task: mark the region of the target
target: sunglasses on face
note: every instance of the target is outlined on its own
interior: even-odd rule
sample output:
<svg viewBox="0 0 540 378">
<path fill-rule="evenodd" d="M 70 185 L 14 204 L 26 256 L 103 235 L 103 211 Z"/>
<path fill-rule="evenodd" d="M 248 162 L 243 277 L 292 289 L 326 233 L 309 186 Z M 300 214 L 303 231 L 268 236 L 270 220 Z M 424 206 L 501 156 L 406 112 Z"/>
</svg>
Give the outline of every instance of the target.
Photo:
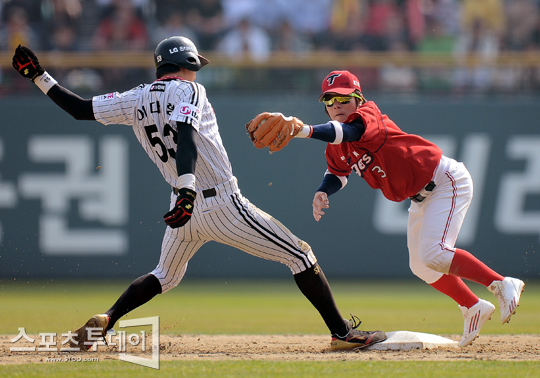
<svg viewBox="0 0 540 378">
<path fill-rule="evenodd" d="M 360 98 L 357 94 L 352 94 L 348 96 L 337 96 L 326 99 L 323 99 L 323 103 L 328 107 L 333 106 L 334 102 L 337 101 L 341 104 L 347 104 L 351 101 L 353 97 Z"/>
<path fill-rule="evenodd" d="M 347 104 L 351 101 L 352 97 L 350 96 L 345 96 L 341 97 L 333 97 L 327 100 L 323 100 L 323 102 L 327 107 L 333 106 L 334 102 L 337 101 L 341 104 Z"/>
</svg>

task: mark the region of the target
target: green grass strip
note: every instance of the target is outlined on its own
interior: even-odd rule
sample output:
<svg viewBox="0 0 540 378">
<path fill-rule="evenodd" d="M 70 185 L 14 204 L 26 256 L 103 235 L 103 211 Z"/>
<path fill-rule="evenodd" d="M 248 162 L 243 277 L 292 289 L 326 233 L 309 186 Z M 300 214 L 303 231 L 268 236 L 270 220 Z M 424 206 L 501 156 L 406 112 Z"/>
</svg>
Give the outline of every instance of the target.
<svg viewBox="0 0 540 378">
<path fill-rule="evenodd" d="M 124 319 L 145 317 L 160 316 L 161 332 L 165 334 L 328 334 L 327 330 L 318 313 L 300 292 L 292 279 L 288 281 L 207 281 L 187 280 L 166 294 L 157 296 L 150 302 L 128 314 Z M 404 330 L 440 334 L 460 334 L 463 329 L 463 318 L 455 302 L 419 280 L 400 282 L 331 281 L 336 302 L 344 318 L 352 313 L 361 318 L 363 328 L 390 331 Z M 130 283 L 128 282 L 91 282 L 65 281 L 43 282 L 16 282 L 0 283 L 0 334 L 18 334 L 18 327 L 25 327 L 28 334 L 47 332 L 65 333 L 82 325 L 90 316 L 107 310 Z M 491 321 L 487 322 L 482 331 L 483 334 L 540 334 L 540 323 L 537 318 L 540 313 L 540 282 L 527 282 L 520 306 L 509 324 L 500 325 L 498 308 Z M 469 285 L 476 294 L 498 306 L 497 300 L 487 289 L 477 284 Z"/>
<path fill-rule="evenodd" d="M 226 378 L 230 377 L 241 378 L 275 378 L 352 377 L 367 376 L 371 377 L 400 378 L 409 377 L 424 378 L 470 378 L 506 378 L 537 377 L 540 370 L 540 362 L 510 362 L 488 361 L 452 362 L 420 362 L 416 361 L 384 362 L 377 361 L 363 362 L 352 361 L 306 362 L 231 361 L 189 361 L 163 362 L 159 370 L 142 367 L 123 362 L 74 362 L 20 365 L 14 366 L 0 365 L 0 376 L 7 378 L 16 377 L 26 378 L 39 377 L 57 378 L 76 377 L 122 378 L 151 377 Z"/>
</svg>

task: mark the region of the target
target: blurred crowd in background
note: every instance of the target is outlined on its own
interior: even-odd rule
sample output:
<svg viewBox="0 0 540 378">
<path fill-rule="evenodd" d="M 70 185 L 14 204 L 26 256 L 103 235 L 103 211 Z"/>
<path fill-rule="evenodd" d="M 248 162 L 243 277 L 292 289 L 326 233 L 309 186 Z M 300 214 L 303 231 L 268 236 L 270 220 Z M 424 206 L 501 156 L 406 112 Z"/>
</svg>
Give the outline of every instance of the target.
<svg viewBox="0 0 540 378">
<path fill-rule="evenodd" d="M 488 62 L 503 51 L 540 51 L 540 0 L 0 0 L 0 51 L 13 51 L 18 44 L 24 44 L 36 51 L 152 51 L 160 40 L 173 35 L 183 35 L 193 40 L 201 52 L 220 52 L 231 60 L 246 56 L 253 61 L 264 62 L 276 51 L 300 54 L 315 51 L 354 51 L 440 53 L 463 54 L 474 52 Z M 378 90 L 413 91 L 420 89 L 485 92 L 495 91 L 540 91 L 540 68 L 508 67 L 501 68 L 485 67 L 448 69 L 382 66 L 359 70 L 363 88 Z M 65 77 L 73 87 L 88 85 L 94 91 L 127 82 L 131 84 L 152 80 L 150 70 L 73 70 L 55 73 Z M 9 86 L 10 79 L 5 69 L 2 79 L 4 87 Z M 205 77 L 211 82 L 210 75 L 235 76 L 222 70 Z M 214 80 L 217 86 L 227 80 Z M 312 81 L 307 77 L 296 81 Z M 288 75 L 296 77 L 296 71 Z"/>
</svg>

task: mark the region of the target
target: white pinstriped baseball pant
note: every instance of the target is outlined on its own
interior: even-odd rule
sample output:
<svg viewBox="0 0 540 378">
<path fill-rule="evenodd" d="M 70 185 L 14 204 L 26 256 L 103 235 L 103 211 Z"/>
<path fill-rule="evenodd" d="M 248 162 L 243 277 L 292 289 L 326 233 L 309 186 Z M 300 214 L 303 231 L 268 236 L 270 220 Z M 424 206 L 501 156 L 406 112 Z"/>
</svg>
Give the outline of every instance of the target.
<svg viewBox="0 0 540 378">
<path fill-rule="evenodd" d="M 218 195 L 208 198 L 204 198 L 202 193 L 198 193 L 192 218 L 185 226 L 175 229 L 167 227 L 165 233 L 162 244 L 160 260 L 157 266 L 152 272 L 160 281 L 163 294 L 178 285 L 184 276 L 189 261 L 204 244 L 210 241 L 214 241 L 231 246 L 257 257 L 282 263 L 289 267 L 294 275 L 311 267 L 317 262 L 309 244 L 299 239 L 277 220 L 253 205 L 241 194 L 236 183 L 236 178 L 232 178 L 229 182 L 216 187 Z M 171 208 L 175 205 L 176 195 L 171 193 Z"/>
<path fill-rule="evenodd" d="M 464 165 L 450 158 L 443 156 L 434 174 L 433 180 L 436 186 L 429 196 L 420 203 L 410 202 L 407 238 L 409 251 L 409 262 L 411 270 L 414 274 L 429 284 L 433 283 L 440 279 L 443 274 L 448 274 L 455 251 L 455 244 L 457 239 L 473 196 L 473 182 L 469 172 Z"/>
</svg>

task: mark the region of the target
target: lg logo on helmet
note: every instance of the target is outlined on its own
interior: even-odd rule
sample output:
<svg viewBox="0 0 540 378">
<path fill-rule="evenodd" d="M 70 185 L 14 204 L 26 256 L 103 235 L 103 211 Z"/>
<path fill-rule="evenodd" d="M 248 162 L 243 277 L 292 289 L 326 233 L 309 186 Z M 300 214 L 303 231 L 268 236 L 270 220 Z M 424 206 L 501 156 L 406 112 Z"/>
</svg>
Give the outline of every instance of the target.
<svg viewBox="0 0 540 378">
<path fill-rule="evenodd" d="M 172 54 L 177 53 L 183 51 L 193 51 L 193 48 L 189 46 L 179 46 L 181 47 L 176 47 L 169 49 L 169 53 Z"/>
</svg>

